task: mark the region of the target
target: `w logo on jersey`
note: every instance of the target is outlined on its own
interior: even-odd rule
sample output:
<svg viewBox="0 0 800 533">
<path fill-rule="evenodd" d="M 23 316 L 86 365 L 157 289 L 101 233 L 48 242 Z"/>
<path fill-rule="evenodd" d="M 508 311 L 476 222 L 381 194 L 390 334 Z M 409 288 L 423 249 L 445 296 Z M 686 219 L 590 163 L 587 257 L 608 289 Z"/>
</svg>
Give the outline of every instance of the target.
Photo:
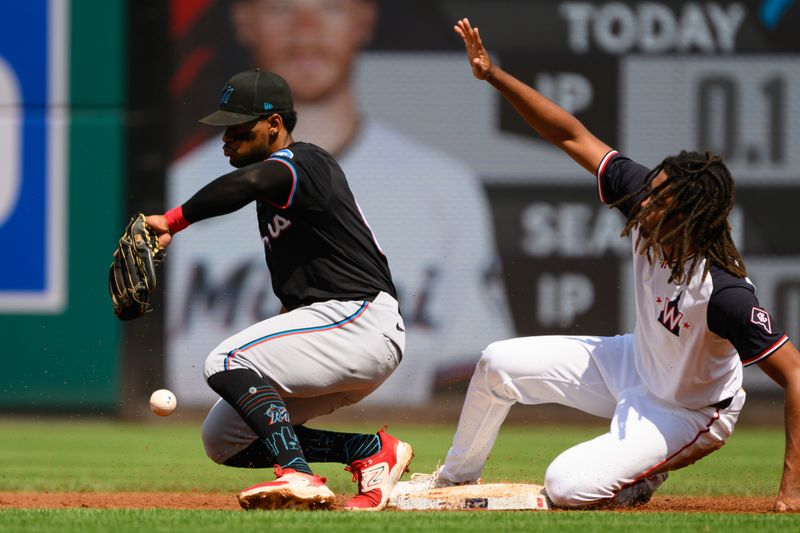
<svg viewBox="0 0 800 533">
<path fill-rule="evenodd" d="M 680 336 L 680 323 L 684 315 L 678 308 L 682 292 L 677 295 L 675 299 L 666 301 L 663 308 L 658 316 L 658 321 L 669 331 L 676 336 Z"/>
</svg>

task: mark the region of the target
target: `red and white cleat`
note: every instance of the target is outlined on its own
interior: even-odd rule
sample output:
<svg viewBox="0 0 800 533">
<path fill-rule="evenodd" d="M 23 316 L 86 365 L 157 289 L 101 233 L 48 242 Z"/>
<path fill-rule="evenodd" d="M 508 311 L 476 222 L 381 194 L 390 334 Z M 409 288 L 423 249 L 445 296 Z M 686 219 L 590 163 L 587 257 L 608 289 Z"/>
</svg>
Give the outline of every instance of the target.
<svg viewBox="0 0 800 533">
<path fill-rule="evenodd" d="M 242 508 L 247 510 L 256 509 L 302 509 L 311 510 L 332 508 L 334 501 L 334 493 L 325 485 L 326 479 L 316 475 L 311 475 L 299 472 L 292 469 L 284 469 L 277 465 L 274 470 L 277 477 L 274 481 L 261 483 L 250 487 L 244 490 L 239 494 L 238 499 Z"/>
<path fill-rule="evenodd" d="M 385 508 L 392 490 L 399 480 L 403 473 L 407 471 L 414 454 L 411 446 L 386 433 L 383 428 L 377 432 L 381 442 L 381 450 L 377 453 L 364 459 L 355 461 L 344 469 L 353 474 L 353 481 L 358 481 L 359 485 L 358 494 L 344 504 L 344 509 L 358 511 L 378 511 Z"/>
</svg>

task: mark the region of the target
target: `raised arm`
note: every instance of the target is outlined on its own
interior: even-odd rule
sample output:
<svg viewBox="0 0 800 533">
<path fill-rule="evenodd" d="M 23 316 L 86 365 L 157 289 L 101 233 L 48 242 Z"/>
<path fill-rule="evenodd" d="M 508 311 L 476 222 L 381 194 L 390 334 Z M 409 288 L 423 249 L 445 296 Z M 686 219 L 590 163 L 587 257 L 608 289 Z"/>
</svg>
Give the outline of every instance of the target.
<svg viewBox="0 0 800 533">
<path fill-rule="evenodd" d="M 493 64 L 482 42 L 478 28 L 471 26 L 467 18 L 457 21 L 454 31 L 463 39 L 474 76 L 478 79 L 487 81 L 502 94 L 533 129 L 547 141 L 564 151 L 580 165 L 593 175 L 603 157 L 611 148 L 591 134 L 579 120 L 535 90 Z"/>
<path fill-rule="evenodd" d="M 767 358 L 757 364 L 764 372 L 785 389 L 785 433 L 786 437 L 784 463 L 782 479 L 777 499 L 774 507 L 776 511 L 800 511 L 800 354 L 795 346 L 791 342 L 787 342 Z"/>
<path fill-rule="evenodd" d="M 294 187 L 294 174 L 288 165 L 278 160 L 268 160 L 263 162 L 258 162 L 234 171 L 220 177 L 205 186 L 186 202 L 162 215 L 151 215 L 146 217 L 147 224 L 159 234 L 159 246 L 163 249 L 171 243 L 171 236 L 192 223 L 209 218 L 235 212 L 253 201 L 260 200 L 269 201 L 280 206 L 289 204 Z"/>
</svg>

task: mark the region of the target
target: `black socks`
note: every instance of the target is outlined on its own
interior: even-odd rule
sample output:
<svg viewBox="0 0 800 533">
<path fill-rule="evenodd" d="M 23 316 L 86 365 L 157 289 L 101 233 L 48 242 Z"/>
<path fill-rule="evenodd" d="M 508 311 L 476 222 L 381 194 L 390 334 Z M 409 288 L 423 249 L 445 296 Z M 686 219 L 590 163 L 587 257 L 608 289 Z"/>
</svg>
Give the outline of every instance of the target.
<svg viewBox="0 0 800 533">
<path fill-rule="evenodd" d="M 294 426 L 295 431 L 302 444 L 303 452 L 309 462 L 334 462 L 349 464 L 356 460 L 366 458 L 380 451 L 380 439 L 377 434 L 362 434 L 346 433 L 313 429 L 302 426 Z"/>
<path fill-rule="evenodd" d="M 275 388 L 253 371 L 244 369 L 219 372 L 209 377 L 207 381 L 210 387 L 233 407 L 258 436 L 258 442 L 264 448 L 251 450 L 250 457 L 242 456 L 240 460 L 246 462 L 253 462 L 258 459 L 259 451 L 264 460 L 256 466 L 268 467 L 277 464 L 284 468 L 289 468 L 308 474 L 312 473 L 307 463 L 297 436 L 291 424 L 284 401 Z M 252 445 L 230 459 L 235 459 L 252 448 Z M 248 466 L 245 464 L 231 464 L 231 466 Z"/>
</svg>

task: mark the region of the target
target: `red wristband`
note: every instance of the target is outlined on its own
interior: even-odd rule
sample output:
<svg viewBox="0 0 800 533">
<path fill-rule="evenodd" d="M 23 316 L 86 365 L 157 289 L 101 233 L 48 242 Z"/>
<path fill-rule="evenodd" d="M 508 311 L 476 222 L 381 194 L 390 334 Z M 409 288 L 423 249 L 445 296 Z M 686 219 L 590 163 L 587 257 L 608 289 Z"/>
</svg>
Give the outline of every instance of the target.
<svg viewBox="0 0 800 533">
<path fill-rule="evenodd" d="M 182 206 L 178 206 L 164 213 L 164 216 L 168 225 L 170 234 L 174 234 L 184 229 L 190 225 L 190 222 L 185 219 L 183 215 Z"/>
</svg>

